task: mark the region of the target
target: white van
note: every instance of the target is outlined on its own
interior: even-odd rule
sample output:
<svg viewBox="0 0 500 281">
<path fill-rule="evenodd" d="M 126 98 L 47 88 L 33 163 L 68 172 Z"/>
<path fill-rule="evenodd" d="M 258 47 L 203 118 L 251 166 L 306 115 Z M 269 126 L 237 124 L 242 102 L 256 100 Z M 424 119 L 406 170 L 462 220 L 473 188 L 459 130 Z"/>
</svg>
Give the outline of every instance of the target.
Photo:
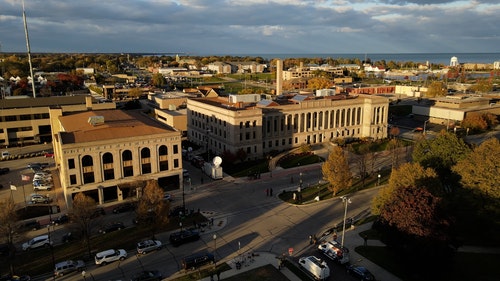
<svg viewBox="0 0 500 281">
<path fill-rule="evenodd" d="M 6 158 L 10 157 L 10 153 L 7 151 L 2 151 L 1 153 L 1 157 L 2 159 L 6 159 Z"/>
<path fill-rule="evenodd" d="M 318 250 L 320 251 L 326 256 L 332 260 L 341 264 L 345 264 L 349 262 L 350 260 L 349 254 L 349 250 L 345 247 L 342 247 L 341 244 L 334 240 L 330 241 L 327 241 L 323 242 L 319 245 L 318 246 Z"/>
<path fill-rule="evenodd" d="M 326 262 L 314 256 L 309 256 L 307 257 L 301 257 L 299 260 L 299 265 L 305 270 L 309 273 L 317 280 L 326 280 L 329 278 L 330 274 L 330 270 Z"/>
</svg>

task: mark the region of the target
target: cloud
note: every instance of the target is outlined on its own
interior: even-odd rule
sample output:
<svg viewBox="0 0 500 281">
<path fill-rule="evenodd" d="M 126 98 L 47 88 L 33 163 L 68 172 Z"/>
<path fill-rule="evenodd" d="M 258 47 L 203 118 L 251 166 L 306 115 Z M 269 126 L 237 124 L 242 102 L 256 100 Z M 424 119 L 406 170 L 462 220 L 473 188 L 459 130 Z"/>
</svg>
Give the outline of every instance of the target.
<svg viewBox="0 0 500 281">
<path fill-rule="evenodd" d="M 432 52 L 500 52 L 499 18 L 500 6 L 496 0 L 460 1 L 434 0 L 276 0 L 99 0 L 66 0 L 26 0 L 25 4 L 32 52 L 180 52 L 208 54 L 275 53 L 301 52 L 306 53 L 341 53 Z M 0 43 L 4 52 L 21 52 L 25 50 L 24 33 L 20 0 L 0 0 Z"/>
</svg>

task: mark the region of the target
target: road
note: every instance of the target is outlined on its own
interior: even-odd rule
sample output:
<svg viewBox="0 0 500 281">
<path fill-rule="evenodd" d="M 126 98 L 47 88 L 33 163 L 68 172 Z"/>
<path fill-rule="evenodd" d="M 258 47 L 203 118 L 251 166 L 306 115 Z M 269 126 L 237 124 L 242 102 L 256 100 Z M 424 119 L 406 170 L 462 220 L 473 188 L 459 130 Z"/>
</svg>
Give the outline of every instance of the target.
<svg viewBox="0 0 500 281">
<path fill-rule="evenodd" d="M 167 246 L 163 249 L 137 258 L 134 252 L 129 252 L 126 261 L 113 263 L 100 267 L 88 263 L 85 279 L 102 280 L 125 280 L 142 269 L 159 269 L 165 277 L 174 275 L 181 269 L 180 262 L 182 258 L 193 253 L 205 251 L 216 252 L 217 259 L 226 261 L 236 258 L 239 253 L 259 251 L 270 252 L 278 254 L 287 253 L 290 248 L 294 249 L 293 258 L 311 254 L 320 255 L 313 246 L 309 244 L 309 235 L 319 235 L 329 228 L 342 221 L 344 213 L 344 206 L 341 200 L 337 198 L 301 206 L 291 205 L 280 200 L 276 195 L 283 190 L 297 189 L 299 173 L 302 173 L 303 187 L 316 185 L 321 176 L 321 171 L 318 164 L 283 170 L 276 170 L 271 173 L 262 174 L 260 179 L 251 181 L 227 179 L 209 182 L 206 177 L 204 186 L 194 180 L 202 178 L 201 172 L 188 164 L 184 164 L 193 179 L 193 188 L 186 188 L 185 193 L 186 208 L 210 213 L 217 221 L 224 221 L 226 225 L 215 232 L 208 231 L 201 234 L 201 240 L 175 248 L 168 244 L 168 232 L 156 236 Z M 351 195 L 352 202 L 349 206 L 348 217 L 357 217 L 367 214 L 373 197 L 377 190 L 373 189 Z M 42 159 L 23 159 L 8 162 L 12 167 L 16 167 L 10 176 L 17 177 L 23 173 L 28 162 L 42 162 Z M 134 216 L 133 211 L 116 215 L 110 214 L 103 217 L 101 223 L 108 221 L 122 221 L 129 227 Z M 67 232 L 64 226 L 57 226 L 50 229 L 55 241 L 59 243 L 61 235 Z M 338 265 L 331 264 L 332 269 L 340 272 L 334 274 L 336 280 L 351 280 Z M 182 192 L 174 191 L 174 205 L 182 205 Z M 58 279 L 61 280 L 82 280 L 81 274 L 71 274 Z M 29 233 L 31 237 L 47 233 L 47 228 Z M 379 166 L 388 165 L 385 157 L 381 156 Z M 274 196 L 266 196 L 266 189 L 273 188 Z M 11 195 L 9 191 L 3 190 L 3 197 Z M 52 279 L 48 275 L 44 278 L 32 278 L 37 280 Z M 295 183 L 291 183 L 291 176 L 295 177 Z M 121 230 L 126 234 L 126 230 Z"/>
</svg>

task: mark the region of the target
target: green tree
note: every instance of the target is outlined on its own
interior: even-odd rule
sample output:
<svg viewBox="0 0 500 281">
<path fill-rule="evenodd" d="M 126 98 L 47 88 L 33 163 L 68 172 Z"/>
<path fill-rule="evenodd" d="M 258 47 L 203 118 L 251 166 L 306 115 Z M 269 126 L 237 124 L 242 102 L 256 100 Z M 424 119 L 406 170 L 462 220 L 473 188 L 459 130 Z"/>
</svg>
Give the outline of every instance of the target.
<svg viewBox="0 0 500 281">
<path fill-rule="evenodd" d="M 330 152 L 327 160 L 323 163 L 322 168 L 323 179 L 329 181 L 329 190 L 332 191 L 334 197 L 338 192 L 349 189 L 352 184 L 352 177 L 348 161 L 341 147 L 335 146 Z"/>
<path fill-rule="evenodd" d="M 449 185 L 453 185 L 451 168 L 460 160 L 464 158 L 470 152 L 470 148 L 466 145 L 462 139 L 458 138 L 455 134 L 443 131 L 434 139 L 422 139 L 418 141 L 414 147 L 412 157 L 414 161 L 419 163 L 426 168 L 430 167 L 433 168 L 444 182 L 448 182 Z"/>
<path fill-rule="evenodd" d="M 137 88 L 131 88 L 128 93 L 128 96 L 135 99 L 138 99 L 143 93 L 141 89 L 136 87 Z"/>
<path fill-rule="evenodd" d="M 461 176 L 461 184 L 466 188 L 470 189 L 481 195 L 481 197 L 494 199 L 495 201 L 500 199 L 500 167 L 499 163 L 500 159 L 500 144 L 499 140 L 495 138 L 491 138 L 484 142 L 465 157 L 459 161 L 451 169 Z"/>
<path fill-rule="evenodd" d="M 426 95 L 428 97 L 439 97 L 444 96 L 447 94 L 447 90 L 443 82 L 439 81 L 433 81 L 428 87 L 428 89 Z"/>
</svg>

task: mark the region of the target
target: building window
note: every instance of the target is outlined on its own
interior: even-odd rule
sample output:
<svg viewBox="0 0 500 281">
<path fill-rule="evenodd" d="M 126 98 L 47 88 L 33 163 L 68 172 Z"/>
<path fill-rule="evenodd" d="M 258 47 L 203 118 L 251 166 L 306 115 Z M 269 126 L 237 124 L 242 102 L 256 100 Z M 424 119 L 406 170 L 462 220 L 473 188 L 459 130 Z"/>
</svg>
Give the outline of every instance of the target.
<svg viewBox="0 0 500 281">
<path fill-rule="evenodd" d="M 130 150 L 126 150 L 122 152 L 122 159 L 123 173 L 123 177 L 129 177 L 134 175 L 133 170 L 132 156 L 132 152 Z"/>
<path fill-rule="evenodd" d="M 142 149 L 141 150 L 141 168 L 142 174 L 147 174 L 151 173 L 151 160 L 150 149 L 148 148 L 144 148 Z"/>
<path fill-rule="evenodd" d="M 89 155 L 87 155 L 82 158 L 81 164 L 83 171 L 83 182 L 84 184 L 93 183 L 95 182 L 95 180 L 93 168 L 93 158 Z"/>
<path fill-rule="evenodd" d="M 114 173 L 113 156 L 111 153 L 107 152 L 108 153 L 103 154 L 102 158 L 103 164 L 104 181 L 105 180 L 111 180 L 115 178 Z"/>
<path fill-rule="evenodd" d="M 31 120 L 31 115 L 20 115 L 20 120 Z"/>
<path fill-rule="evenodd" d="M 174 168 L 179 168 L 179 159 L 174 159 Z"/>
<path fill-rule="evenodd" d="M 76 175 L 70 175 L 70 185 L 76 185 L 77 183 L 77 179 Z"/>
<path fill-rule="evenodd" d="M 178 145 L 174 145 L 173 148 L 173 154 L 179 154 L 179 152 Z"/>
<path fill-rule="evenodd" d="M 68 159 L 68 168 L 70 169 L 74 169 L 75 167 L 75 163 L 74 159 Z"/>
</svg>

